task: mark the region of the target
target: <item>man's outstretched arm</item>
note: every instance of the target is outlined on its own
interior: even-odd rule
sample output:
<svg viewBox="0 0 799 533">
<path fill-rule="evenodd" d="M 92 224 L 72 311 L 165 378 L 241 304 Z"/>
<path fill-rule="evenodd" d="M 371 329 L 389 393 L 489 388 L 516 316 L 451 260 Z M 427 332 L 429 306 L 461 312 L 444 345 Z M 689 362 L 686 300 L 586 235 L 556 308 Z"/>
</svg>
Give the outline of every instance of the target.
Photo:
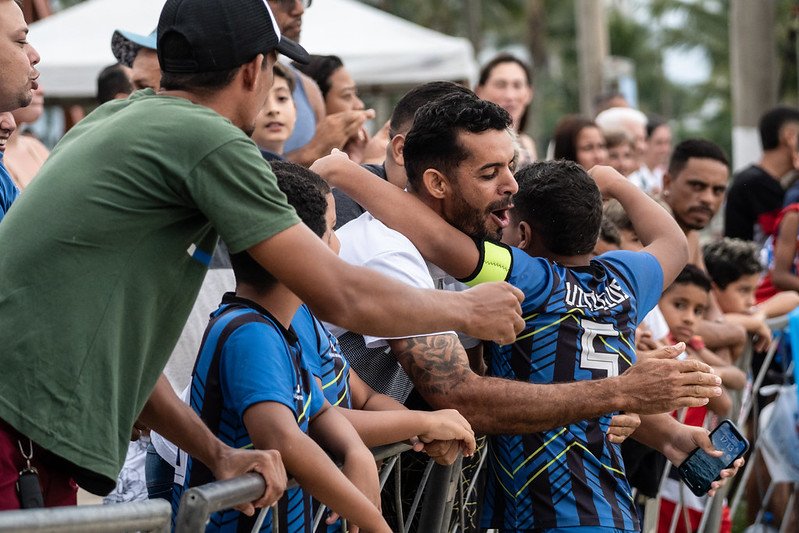
<svg viewBox="0 0 799 533">
<path fill-rule="evenodd" d="M 706 405 L 708 398 L 721 394 L 720 381 L 706 364 L 693 360 L 682 361 L 674 359 L 682 350 L 679 346 L 662 348 L 652 358 L 637 362 L 621 376 L 597 380 L 555 384 L 536 384 L 499 378 L 477 376 L 470 368 L 467 356 L 454 333 L 389 341 L 393 352 L 421 395 L 435 408 L 453 408 L 459 410 L 477 433 L 500 434 L 516 434 L 542 431 L 619 411 L 627 411 L 646 414 L 664 413 L 680 407 Z"/>
<path fill-rule="evenodd" d="M 504 343 L 511 343 L 524 326 L 521 314 L 522 292 L 506 283 L 488 283 L 467 291 L 455 292 L 414 288 L 369 269 L 351 265 L 342 260 L 317 236 L 303 224 L 295 225 L 255 245 L 248 250 L 252 257 L 308 304 L 314 313 L 322 319 L 358 333 L 386 337 L 396 337 L 450 330 L 461 331 L 473 337 Z"/>
</svg>

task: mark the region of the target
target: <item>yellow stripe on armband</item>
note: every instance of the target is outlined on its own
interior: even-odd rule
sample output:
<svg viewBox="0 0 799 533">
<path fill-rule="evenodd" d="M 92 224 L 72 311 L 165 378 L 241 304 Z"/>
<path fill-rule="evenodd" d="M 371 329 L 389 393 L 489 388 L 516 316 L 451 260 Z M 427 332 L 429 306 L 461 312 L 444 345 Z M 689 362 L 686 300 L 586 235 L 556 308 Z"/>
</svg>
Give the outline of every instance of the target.
<svg viewBox="0 0 799 533">
<path fill-rule="evenodd" d="M 509 248 L 487 241 L 483 241 L 482 260 L 480 271 L 469 280 L 464 282 L 467 286 L 473 287 L 481 283 L 496 281 L 506 281 L 512 266 L 512 255 Z"/>
</svg>

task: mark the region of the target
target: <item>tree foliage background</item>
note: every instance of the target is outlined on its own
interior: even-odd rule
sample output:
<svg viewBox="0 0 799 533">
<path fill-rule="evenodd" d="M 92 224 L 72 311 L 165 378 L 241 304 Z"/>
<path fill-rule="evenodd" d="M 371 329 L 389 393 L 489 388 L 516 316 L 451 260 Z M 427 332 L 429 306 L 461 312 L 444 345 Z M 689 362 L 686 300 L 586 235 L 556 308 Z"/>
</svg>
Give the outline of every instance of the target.
<svg viewBox="0 0 799 533">
<path fill-rule="evenodd" d="M 698 135 L 719 142 L 730 154 L 732 124 L 731 107 L 729 45 L 729 0 L 605 0 L 608 7 L 608 27 L 611 55 L 629 58 L 634 63 L 640 110 L 660 115 L 672 122 L 676 140 Z M 537 141 L 542 155 L 558 119 L 566 114 L 578 112 L 579 108 L 575 7 L 573 0 L 360 0 L 425 26 L 453 35 L 470 37 L 478 52 L 488 47 L 496 49 L 523 44 L 533 62 L 535 94 L 530 132 Z M 797 15 L 799 0 L 775 0 L 779 101 L 797 106 Z M 710 68 L 710 74 L 706 81 L 695 85 L 680 85 L 669 79 L 664 71 L 664 51 L 671 48 L 684 51 L 698 51 L 704 55 Z M 479 20 L 479 34 L 475 38 L 474 19 Z M 680 68 L 694 69 L 697 65 L 686 64 Z"/>
<path fill-rule="evenodd" d="M 732 128 L 729 47 L 729 0 L 604 0 L 608 6 L 608 26 L 611 55 L 626 57 L 634 62 L 640 110 L 659 115 L 671 121 L 677 140 L 699 135 L 716 141 L 730 153 Z M 526 50 L 533 66 L 535 91 L 529 131 L 538 144 L 539 153 L 543 154 L 559 117 L 579 110 L 576 25 L 574 0 L 358 0 L 416 23 L 452 35 L 467 37 L 472 41 L 478 54 L 484 50 L 520 46 Z M 797 29 L 799 25 L 799 0 L 774 0 L 776 29 L 779 101 L 797 107 Z M 695 85 L 679 85 L 669 79 L 663 69 L 664 50 L 698 50 L 704 55 L 710 68 L 708 80 Z M 50 0 L 55 9 L 68 7 L 85 0 Z M 696 65 L 686 64 L 680 68 L 693 69 Z"/>
</svg>

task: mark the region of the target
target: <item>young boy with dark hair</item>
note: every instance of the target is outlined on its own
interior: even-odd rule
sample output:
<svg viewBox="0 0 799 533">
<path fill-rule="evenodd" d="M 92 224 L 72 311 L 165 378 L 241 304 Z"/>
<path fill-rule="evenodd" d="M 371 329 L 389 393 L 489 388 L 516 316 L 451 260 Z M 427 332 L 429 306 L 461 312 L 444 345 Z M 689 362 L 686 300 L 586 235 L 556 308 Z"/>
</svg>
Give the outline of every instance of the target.
<svg viewBox="0 0 799 533">
<path fill-rule="evenodd" d="M 756 306 L 756 293 L 763 268 L 758 259 L 758 248 L 756 243 L 735 238 L 725 237 L 717 241 L 709 243 L 703 247 L 703 257 L 707 271 L 712 283 L 712 293 L 727 321 L 741 325 L 754 337 L 754 348 L 758 351 L 766 350 L 771 341 L 771 329 L 765 324 L 766 319 L 780 314 L 768 314 L 782 298 L 777 298 L 770 305 L 766 302 Z"/>
<path fill-rule="evenodd" d="M 521 308 L 527 325 L 514 344 L 492 347 L 488 367 L 493 376 L 540 383 L 588 380 L 618 375 L 635 363 L 634 328 L 646 312 L 654 306 L 665 283 L 669 283 L 685 263 L 687 252 L 684 236 L 672 218 L 647 196 L 609 167 L 596 167 L 589 176 L 579 165 L 564 161 L 535 163 L 516 172 L 519 188 L 502 241 L 519 245 L 518 249 L 482 238 L 476 242 L 450 225 L 412 196 L 368 177 L 337 153 L 317 165 L 331 184 L 355 196 L 375 217 L 409 237 L 425 258 L 471 285 L 501 278 L 520 288 L 526 296 Z M 610 415 L 535 434 L 492 436 L 493 451 L 482 527 L 516 531 L 569 527 L 604 527 L 632 530 L 640 528 L 618 447 L 607 435 Z M 717 457 L 705 430 L 682 425 L 667 415 L 644 416 L 635 436 L 664 453 L 677 465 L 698 445 Z M 612 251 L 591 260 L 602 216 L 601 191 L 619 200 L 637 224 L 638 234 L 646 245 L 643 252 Z"/>
<path fill-rule="evenodd" d="M 593 256 L 600 255 L 608 251 L 621 249 L 622 238 L 618 227 L 609 219 L 603 214 L 597 242 L 592 253 Z"/>
<path fill-rule="evenodd" d="M 688 263 L 675 280 L 662 294 L 659 305 L 669 327 L 672 341 L 686 343 L 685 357 L 696 359 L 712 366 L 726 388 L 734 390 L 742 390 L 746 385 L 746 374 L 734 365 L 730 364 L 705 347 L 697 332 L 702 319 L 710 304 L 711 281 L 701 268 Z M 692 531 L 698 527 L 705 507 L 706 498 L 700 498 L 685 490 L 681 490 L 678 475 L 672 468 L 661 492 L 661 503 L 658 528 L 658 533 L 667 533 L 671 530 L 671 524 L 674 519 L 675 502 L 679 502 L 687 508 Z M 722 395 L 711 399 L 706 406 L 688 408 L 684 416 L 685 423 L 695 426 L 712 426 L 716 424 L 705 420 L 710 413 L 718 417 L 727 417 L 733 404 L 725 389 Z M 731 526 L 729 510 L 725 505 L 720 531 L 729 533 Z M 686 533 L 682 519 L 677 519 L 676 533 Z"/>
<path fill-rule="evenodd" d="M 247 252 L 230 254 L 236 281 L 236 293 L 226 293 L 218 310 L 212 314 L 192 376 L 190 405 L 218 437 L 231 446 L 278 449 L 286 469 L 303 488 L 288 491 L 278 504 L 283 532 L 311 532 L 311 495 L 367 531 L 390 531 L 377 506 L 379 489 L 374 460 L 367 447 L 404 440 L 418 435 L 424 443 L 439 439 L 457 441 L 466 455 L 474 449 L 474 438 L 467 422 L 455 412 L 417 413 L 401 409 L 371 413 L 342 410 L 331 406 L 315 377 L 314 368 L 321 366 L 319 348 L 325 344 L 316 335 L 325 335 L 325 330 L 317 330 L 318 322 L 295 294 L 264 270 Z M 304 223 L 336 251 L 338 246 L 333 229 L 335 212 L 329 187 L 315 173 L 292 163 L 276 162 L 273 166 L 279 187 Z M 173 506 L 185 489 L 212 481 L 211 472 L 202 464 L 183 454 L 176 470 Z M 212 514 L 210 531 L 235 531 L 252 528 L 255 518 L 248 518 L 231 509 Z M 340 472 L 325 451 L 343 464 Z M 347 388 L 349 376 L 343 375 L 344 384 Z M 263 531 L 272 526 L 268 519 Z"/>
</svg>

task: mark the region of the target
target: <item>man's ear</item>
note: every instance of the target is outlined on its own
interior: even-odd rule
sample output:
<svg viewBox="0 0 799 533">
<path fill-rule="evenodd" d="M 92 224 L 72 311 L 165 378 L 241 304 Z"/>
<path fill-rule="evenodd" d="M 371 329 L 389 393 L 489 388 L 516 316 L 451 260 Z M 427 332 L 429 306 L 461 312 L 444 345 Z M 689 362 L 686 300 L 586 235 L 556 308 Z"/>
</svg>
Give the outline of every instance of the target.
<svg viewBox="0 0 799 533">
<path fill-rule="evenodd" d="M 669 192 L 668 190 L 670 186 L 672 181 L 672 177 L 670 173 L 666 172 L 663 176 L 662 181 L 663 190 L 662 195 L 664 198 L 669 196 Z"/>
<path fill-rule="evenodd" d="M 245 88 L 249 90 L 255 89 L 257 83 L 266 81 L 260 78 L 266 74 L 262 69 L 263 63 L 266 59 L 263 54 L 258 54 L 254 59 L 249 62 L 242 65 L 240 73 Z"/>
<path fill-rule="evenodd" d="M 426 170 L 423 174 L 422 181 L 427 192 L 430 196 L 439 200 L 447 197 L 450 185 L 445 176 L 437 170 L 432 168 Z"/>
<path fill-rule="evenodd" d="M 391 146 L 391 151 L 392 157 L 398 166 L 404 167 L 404 152 L 405 134 L 397 134 L 392 138 L 390 142 Z"/>
<path fill-rule="evenodd" d="M 792 123 L 784 125 L 780 130 L 779 135 L 779 143 L 792 149 L 792 151 L 796 151 L 798 141 L 797 136 L 799 133 L 799 126 Z"/>
</svg>

